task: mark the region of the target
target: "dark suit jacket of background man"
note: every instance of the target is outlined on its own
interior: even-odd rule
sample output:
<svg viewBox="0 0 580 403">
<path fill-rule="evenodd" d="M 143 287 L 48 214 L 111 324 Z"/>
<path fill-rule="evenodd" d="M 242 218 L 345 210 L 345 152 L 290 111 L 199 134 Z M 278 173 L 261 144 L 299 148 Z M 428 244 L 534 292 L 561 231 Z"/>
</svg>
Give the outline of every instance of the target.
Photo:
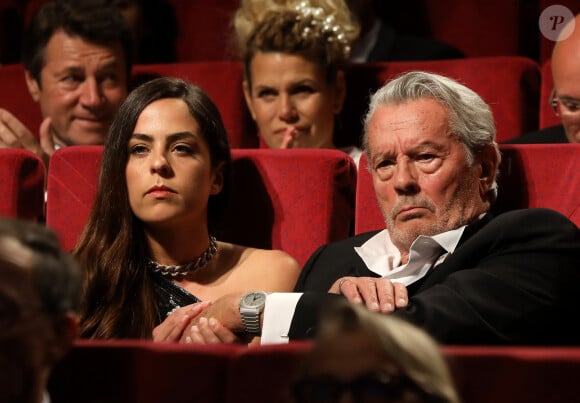
<svg viewBox="0 0 580 403">
<path fill-rule="evenodd" d="M 568 139 L 566 136 L 565 131 L 563 125 L 557 125 L 542 129 L 537 131 L 526 133 L 518 137 L 503 142 L 501 143 L 508 144 L 542 144 L 565 143 L 569 143 Z"/>
<path fill-rule="evenodd" d="M 493 217 L 489 214 L 466 228 L 455 251 L 425 277 L 408 287 L 409 301 L 407 308 L 397 310 L 394 315 L 405 319 L 425 329 L 442 344 L 580 345 L 580 299 L 577 291 L 580 286 L 580 230 L 563 215 L 548 209 L 528 209 L 509 212 Z M 378 276 L 368 269 L 352 247 L 361 245 L 379 231 L 375 231 L 323 246 L 314 253 L 306 264 L 297 283 L 296 290 L 305 292 L 298 303 L 290 329 L 290 339 L 297 339 L 312 336 L 315 332 L 316 315 L 321 305 L 334 296 L 325 293 L 336 279 L 345 276 Z"/>
<path fill-rule="evenodd" d="M 449 59 L 463 58 L 464 56 L 462 52 L 450 45 L 430 38 L 425 38 L 418 36 L 396 32 L 394 29 L 385 23 L 383 23 L 378 34 L 377 40 L 367 59 L 368 62 L 389 61 L 407 61 L 426 60 Z"/>
</svg>

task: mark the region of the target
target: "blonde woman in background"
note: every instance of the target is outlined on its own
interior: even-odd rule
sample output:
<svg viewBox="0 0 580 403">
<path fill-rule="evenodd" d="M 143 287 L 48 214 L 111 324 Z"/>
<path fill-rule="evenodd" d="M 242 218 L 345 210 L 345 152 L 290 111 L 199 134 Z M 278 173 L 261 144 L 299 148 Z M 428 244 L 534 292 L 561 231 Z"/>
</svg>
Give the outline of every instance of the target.
<svg viewBox="0 0 580 403">
<path fill-rule="evenodd" d="M 358 24 L 343 0 L 278 1 L 274 0 L 243 0 L 235 15 L 234 22 L 239 50 L 244 66 L 243 90 L 248 107 L 263 141 L 271 148 L 336 148 L 334 140 L 336 118 L 342 109 L 346 93 L 346 86 L 343 65 L 348 59 L 351 43 L 357 38 L 359 30 Z M 352 146 L 342 149 L 358 161 L 361 152 L 357 147 Z"/>
<path fill-rule="evenodd" d="M 350 303 L 345 300 L 337 300 L 336 304 L 331 304 L 323 313 L 313 349 L 306 358 L 299 379 L 292 385 L 292 396 L 296 403 L 333 402 L 345 401 L 343 396 L 348 393 L 353 401 L 362 403 L 371 402 L 387 402 L 426 403 L 430 402 L 455 403 L 459 401 L 449 370 L 436 342 L 426 332 L 415 326 L 394 317 L 369 311 L 363 306 Z"/>
</svg>

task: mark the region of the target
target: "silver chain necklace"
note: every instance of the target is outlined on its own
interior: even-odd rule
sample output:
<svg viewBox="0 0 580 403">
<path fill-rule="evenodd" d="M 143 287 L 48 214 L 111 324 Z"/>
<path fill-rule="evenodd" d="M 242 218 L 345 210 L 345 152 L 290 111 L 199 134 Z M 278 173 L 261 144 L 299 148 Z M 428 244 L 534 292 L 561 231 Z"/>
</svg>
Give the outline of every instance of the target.
<svg viewBox="0 0 580 403">
<path fill-rule="evenodd" d="M 154 272 L 166 276 L 176 277 L 179 276 L 184 276 L 197 270 L 206 267 L 208 264 L 216 254 L 218 250 L 217 239 L 210 235 L 210 242 L 208 248 L 200 256 L 185 264 L 181 265 L 163 265 L 157 262 L 150 260 L 147 261 L 147 267 Z"/>
</svg>

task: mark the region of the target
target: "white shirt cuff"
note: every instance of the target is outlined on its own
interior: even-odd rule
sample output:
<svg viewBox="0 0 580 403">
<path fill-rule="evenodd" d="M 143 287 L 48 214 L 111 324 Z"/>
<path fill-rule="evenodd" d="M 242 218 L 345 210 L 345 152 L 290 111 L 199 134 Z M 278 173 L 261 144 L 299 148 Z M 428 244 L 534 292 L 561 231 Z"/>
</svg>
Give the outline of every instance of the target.
<svg viewBox="0 0 580 403">
<path fill-rule="evenodd" d="M 267 295 L 264 313 L 261 340 L 261 345 L 270 344 L 284 344 L 289 342 L 288 334 L 297 303 L 303 293 L 272 293 Z"/>
</svg>

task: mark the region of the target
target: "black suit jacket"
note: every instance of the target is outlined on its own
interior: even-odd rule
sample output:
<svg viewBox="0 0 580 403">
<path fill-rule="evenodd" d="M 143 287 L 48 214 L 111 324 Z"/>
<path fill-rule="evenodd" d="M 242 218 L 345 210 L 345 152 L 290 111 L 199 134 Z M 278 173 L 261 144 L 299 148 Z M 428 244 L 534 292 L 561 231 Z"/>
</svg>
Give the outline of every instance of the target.
<svg viewBox="0 0 580 403">
<path fill-rule="evenodd" d="M 558 125 L 542 129 L 537 131 L 526 133 L 516 138 L 502 142 L 505 144 L 539 144 L 562 143 L 569 143 L 568 139 L 566 136 L 564 128 L 562 125 Z"/>
<path fill-rule="evenodd" d="M 406 308 L 397 310 L 394 314 L 425 329 L 441 343 L 450 344 L 580 345 L 580 299 L 576 297 L 580 281 L 580 231 L 569 219 L 547 208 L 509 211 L 494 218 L 489 214 L 481 220 L 467 227 L 456 250 L 422 279 L 408 287 L 409 303 Z M 368 270 L 352 247 L 361 245 L 377 232 L 372 232 L 327 245 L 317 250 L 308 261 L 297 284 L 296 291 L 304 291 L 295 312 L 290 331 L 290 337 L 295 339 L 309 337 L 315 332 L 318 310 L 333 296 L 325 293 L 335 280 L 344 276 L 377 276 Z"/>
<path fill-rule="evenodd" d="M 368 62 L 383 61 L 405 61 L 428 60 L 447 59 L 464 58 L 463 53 L 457 49 L 445 43 L 437 41 L 433 39 L 399 33 L 385 23 L 382 23 L 375 45 L 371 51 L 367 60 Z"/>
</svg>

